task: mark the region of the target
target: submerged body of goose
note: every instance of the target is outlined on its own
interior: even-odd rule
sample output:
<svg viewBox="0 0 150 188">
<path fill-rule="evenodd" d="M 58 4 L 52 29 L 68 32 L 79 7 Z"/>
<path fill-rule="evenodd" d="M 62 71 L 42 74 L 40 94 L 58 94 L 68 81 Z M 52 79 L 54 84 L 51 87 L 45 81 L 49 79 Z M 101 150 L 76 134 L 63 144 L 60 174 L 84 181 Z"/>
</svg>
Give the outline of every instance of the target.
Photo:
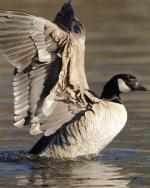
<svg viewBox="0 0 150 188">
<path fill-rule="evenodd" d="M 124 92 L 140 90 L 147 90 L 140 85 L 134 76 L 127 74 L 119 74 L 114 76 L 106 84 L 100 97 L 90 90 L 86 79 L 84 67 L 85 39 L 85 29 L 75 16 L 73 9 L 70 2 L 65 4 L 52 22 L 42 18 L 15 11 L 0 11 L 0 51 L 15 68 L 13 84 L 14 92 L 14 125 L 17 127 L 30 126 L 30 134 L 34 135 L 39 134 L 44 134 L 41 138 L 30 151 L 29 153 L 43 156 L 59 158 L 70 158 L 90 154 L 97 154 L 107 145 L 111 142 L 116 135 L 122 130 L 127 120 L 127 112 L 120 98 L 120 94 Z"/>
</svg>

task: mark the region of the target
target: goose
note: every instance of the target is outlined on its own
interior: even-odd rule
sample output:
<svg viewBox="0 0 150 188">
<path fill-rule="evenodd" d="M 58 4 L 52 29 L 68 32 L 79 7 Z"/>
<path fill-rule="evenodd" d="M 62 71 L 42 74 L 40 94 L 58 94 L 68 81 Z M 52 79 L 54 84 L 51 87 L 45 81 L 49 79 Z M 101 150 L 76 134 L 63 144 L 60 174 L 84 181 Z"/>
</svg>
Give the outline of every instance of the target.
<svg viewBox="0 0 150 188">
<path fill-rule="evenodd" d="M 31 135 L 43 134 L 42 136 L 29 152 L 31 154 L 41 156 L 59 158 L 73 158 L 84 155 L 93 154 L 97 154 L 108 145 L 123 128 L 127 120 L 127 113 L 120 97 L 121 93 L 132 91 L 146 91 L 146 88 L 142 86 L 134 76 L 127 74 L 119 74 L 112 77 L 106 84 L 100 97 L 89 88 L 86 77 L 84 65 L 85 45 L 85 28 L 75 15 L 71 2 L 71 0 L 63 5 L 52 22 L 40 17 L 35 16 L 20 12 L 0 10 L 0 53 L 6 57 L 7 61 L 14 66 L 13 84 L 14 104 L 14 126 L 19 127 L 29 127 L 29 131 Z"/>
</svg>

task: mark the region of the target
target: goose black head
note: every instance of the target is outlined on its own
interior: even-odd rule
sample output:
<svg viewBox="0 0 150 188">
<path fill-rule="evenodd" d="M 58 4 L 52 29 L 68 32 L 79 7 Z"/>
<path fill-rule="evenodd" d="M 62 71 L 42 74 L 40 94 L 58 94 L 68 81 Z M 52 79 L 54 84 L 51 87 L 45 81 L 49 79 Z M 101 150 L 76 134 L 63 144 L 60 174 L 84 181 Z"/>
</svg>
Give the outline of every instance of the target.
<svg viewBox="0 0 150 188">
<path fill-rule="evenodd" d="M 141 85 L 135 77 L 129 74 L 119 74 L 114 76 L 105 84 L 101 97 L 102 98 L 110 101 L 115 102 L 121 103 L 120 96 L 121 92 L 122 93 L 133 91 L 146 91 L 147 89 Z"/>
</svg>

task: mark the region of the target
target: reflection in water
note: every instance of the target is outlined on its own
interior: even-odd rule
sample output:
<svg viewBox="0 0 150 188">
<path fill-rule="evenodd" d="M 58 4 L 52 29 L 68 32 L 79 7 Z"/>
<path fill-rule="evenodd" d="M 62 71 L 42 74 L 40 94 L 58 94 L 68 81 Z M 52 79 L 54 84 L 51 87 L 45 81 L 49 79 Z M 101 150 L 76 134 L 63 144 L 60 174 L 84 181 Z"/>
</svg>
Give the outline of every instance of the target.
<svg viewBox="0 0 150 188">
<path fill-rule="evenodd" d="M 38 186 L 45 187 L 43 186 L 58 187 L 97 187 L 107 187 L 114 186 L 120 188 L 124 188 L 128 187 L 129 180 L 125 176 L 120 174 L 121 168 L 119 168 L 114 165 L 110 164 L 106 164 L 101 161 L 92 160 L 62 161 L 53 160 L 33 159 L 32 160 L 26 159 L 20 159 L 18 158 L 15 163 L 12 161 L 5 163 L 0 162 L 0 172 L 1 180 L 6 181 L 11 178 L 11 185 L 24 186 L 28 186 L 32 185 L 34 187 Z"/>
<path fill-rule="evenodd" d="M 69 187 L 73 186 L 78 187 L 93 187 L 104 186 L 102 187 L 113 186 L 120 187 L 120 185 L 122 185 L 121 187 L 127 187 L 128 181 L 123 178 L 118 172 L 119 169 L 112 165 L 107 165 L 100 163 L 91 161 L 85 162 L 81 161 L 83 162 L 77 162 L 73 163 L 71 162 L 67 164 L 62 164 L 56 165 L 51 164 L 46 168 L 44 168 L 44 171 L 40 169 L 36 169 L 36 171 L 32 171 L 30 179 L 30 181 L 34 180 L 33 185 L 39 185 L 39 183 L 43 185 L 43 184 L 54 185 L 57 187 Z M 18 184 L 23 182 L 22 181 L 21 182 L 17 176 L 18 182 Z M 27 175 L 24 179 L 28 179 Z"/>
</svg>

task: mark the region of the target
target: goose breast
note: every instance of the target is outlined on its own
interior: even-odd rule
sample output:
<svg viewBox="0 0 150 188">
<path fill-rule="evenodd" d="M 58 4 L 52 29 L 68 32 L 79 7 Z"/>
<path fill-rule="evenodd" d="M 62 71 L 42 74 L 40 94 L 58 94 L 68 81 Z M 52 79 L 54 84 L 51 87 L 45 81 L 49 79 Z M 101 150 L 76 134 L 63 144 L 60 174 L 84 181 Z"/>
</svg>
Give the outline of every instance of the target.
<svg viewBox="0 0 150 188">
<path fill-rule="evenodd" d="M 58 158 L 66 157 L 71 158 L 79 156 L 84 155 L 95 153 L 96 154 L 100 152 L 106 145 L 110 143 L 117 134 L 121 131 L 125 124 L 127 120 L 127 113 L 125 107 L 121 104 L 103 101 L 98 102 L 100 103 L 95 103 L 90 110 L 85 111 L 81 112 L 74 118 L 69 122 L 63 125 L 61 129 L 56 132 L 51 139 L 48 146 L 41 152 L 40 156 L 46 156 Z"/>
</svg>

